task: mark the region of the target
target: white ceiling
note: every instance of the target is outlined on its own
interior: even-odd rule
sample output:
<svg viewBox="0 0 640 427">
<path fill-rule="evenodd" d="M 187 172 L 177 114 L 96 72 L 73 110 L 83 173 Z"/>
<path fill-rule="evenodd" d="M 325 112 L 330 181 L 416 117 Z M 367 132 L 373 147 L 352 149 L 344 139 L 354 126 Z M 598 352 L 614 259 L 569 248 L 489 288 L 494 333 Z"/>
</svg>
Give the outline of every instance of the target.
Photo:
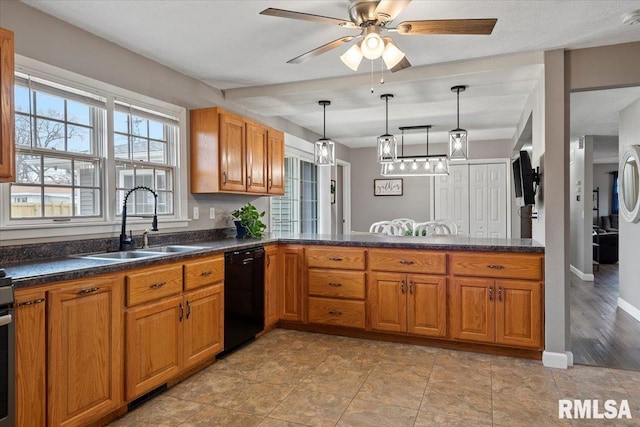
<svg viewBox="0 0 640 427">
<path fill-rule="evenodd" d="M 636 41 L 640 40 L 638 26 L 623 26 L 623 14 L 640 9 L 640 1 L 573 1 L 559 0 L 537 1 L 447 1 L 413 0 L 394 22 L 407 20 L 465 18 L 498 18 L 497 24 L 491 36 L 405 36 L 395 33 L 391 35 L 413 64 L 412 68 L 384 76 L 386 83 L 379 85 L 381 61 L 375 63 L 374 90 L 371 94 L 370 62 L 365 60 L 356 74 L 338 59 L 349 46 L 343 46 L 302 64 L 286 64 L 287 60 L 340 37 L 358 33 L 339 27 L 259 15 L 260 10 L 271 7 L 347 19 L 348 0 L 319 1 L 298 0 L 294 1 L 264 0 L 260 1 L 126 0 L 85 1 L 69 0 L 22 0 L 27 4 L 131 50 L 225 91 L 225 96 L 241 107 L 265 116 L 280 116 L 320 134 L 322 130 L 322 109 L 316 102 L 323 98 L 333 102 L 327 109 L 327 136 L 351 147 L 373 146 L 376 136 L 384 132 L 384 103 L 378 95 L 392 92 L 395 96 L 389 103 L 389 130 L 397 135 L 399 126 L 433 124 L 432 142 L 443 142 L 456 123 L 455 94 L 450 92 L 450 86 L 462 84 L 470 87 L 460 95 L 461 127 L 468 129 L 470 141 L 512 139 L 528 96 L 534 88 L 542 71 L 539 52 L 556 48 L 579 48 Z M 598 116 L 575 122 L 587 125 L 610 115 L 620 105 L 615 97 L 599 106 L 611 108 Z M 504 58 L 501 64 L 488 66 L 496 60 L 468 59 L 490 57 Z M 590 114 L 586 99 L 579 114 Z M 590 133 L 575 129 L 578 134 Z M 504 56 L 524 52 L 513 57 Z"/>
</svg>

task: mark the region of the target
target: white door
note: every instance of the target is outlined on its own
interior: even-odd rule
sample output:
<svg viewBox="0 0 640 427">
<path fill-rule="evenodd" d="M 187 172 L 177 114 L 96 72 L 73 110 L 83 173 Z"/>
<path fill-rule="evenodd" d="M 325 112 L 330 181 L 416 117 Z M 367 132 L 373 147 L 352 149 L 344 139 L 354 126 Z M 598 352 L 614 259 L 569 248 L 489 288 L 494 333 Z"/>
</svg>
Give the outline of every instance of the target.
<svg viewBox="0 0 640 427">
<path fill-rule="evenodd" d="M 472 237 L 479 237 L 504 238 L 507 232 L 506 215 L 507 204 L 506 196 L 506 171 L 505 164 L 473 164 L 469 166 L 470 180 L 469 184 L 470 188 L 469 196 L 470 214 L 469 232 Z"/>
<path fill-rule="evenodd" d="M 435 182 L 435 219 L 444 219 L 454 221 L 458 227 L 458 232 L 462 234 L 469 234 L 469 188 L 468 184 L 469 178 L 467 165 L 450 165 L 449 169 L 450 173 L 448 176 L 437 176 Z"/>
</svg>

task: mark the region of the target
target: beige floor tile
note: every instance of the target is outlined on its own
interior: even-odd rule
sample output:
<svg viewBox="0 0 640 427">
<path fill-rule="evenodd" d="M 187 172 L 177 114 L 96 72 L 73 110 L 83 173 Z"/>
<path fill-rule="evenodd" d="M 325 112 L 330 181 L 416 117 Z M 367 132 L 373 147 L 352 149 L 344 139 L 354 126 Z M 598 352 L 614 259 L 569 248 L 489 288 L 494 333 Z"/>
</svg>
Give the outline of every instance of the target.
<svg viewBox="0 0 640 427">
<path fill-rule="evenodd" d="M 185 422 L 179 425 L 179 427 L 210 427 L 215 426 L 238 427 L 254 427 L 259 425 L 265 416 L 260 416 L 218 407 L 212 406 L 208 406 L 197 412 Z"/>
<path fill-rule="evenodd" d="M 443 413 L 433 413 L 420 410 L 415 423 L 415 427 L 490 427 L 492 424 L 491 419 L 484 421 L 448 415 Z"/>
<path fill-rule="evenodd" d="M 367 379 L 356 396 L 357 399 L 381 403 L 394 406 L 398 406 L 410 409 L 418 410 L 420 406 L 426 385 L 428 380 L 420 377 L 412 378 L 404 377 L 398 377 L 391 374 L 377 374 L 373 371 Z"/>
<path fill-rule="evenodd" d="M 306 425 L 302 424 L 295 423 L 287 421 L 275 419 L 276 418 L 267 417 L 257 426 L 260 427 L 306 427 Z"/>
<path fill-rule="evenodd" d="M 337 363 L 333 360 L 328 360 L 324 362 L 302 381 L 299 386 L 304 389 L 310 391 L 321 392 L 349 397 L 354 397 L 372 370 L 372 366 L 367 369 L 352 369 L 351 366 L 345 363 L 341 360 Z"/>
<path fill-rule="evenodd" d="M 412 427 L 416 419 L 417 411 L 411 409 L 354 399 L 340 419 L 337 426 L 342 427 L 366 427 L 377 426 Z"/>
<path fill-rule="evenodd" d="M 426 363 L 419 363 L 417 365 L 413 359 L 409 359 L 405 360 L 393 360 L 395 361 L 383 360 L 377 364 L 372 371 L 372 374 L 382 376 L 393 376 L 399 379 L 420 379 L 429 380 L 432 370 L 432 364 Z"/>
<path fill-rule="evenodd" d="M 427 387 L 419 410 L 434 414 L 444 414 L 457 417 L 473 419 L 485 422 L 491 422 L 492 412 L 492 397 L 490 387 L 484 386 L 479 386 L 471 382 L 464 384 L 457 382 L 430 382 Z"/>
<path fill-rule="evenodd" d="M 165 392 L 164 395 L 180 399 L 206 404 L 213 403 L 214 395 L 224 394 L 231 392 L 242 385 L 248 383 L 244 379 L 213 372 L 203 372 L 196 378 L 190 378 L 182 382 Z"/>
<path fill-rule="evenodd" d="M 449 366 L 441 362 L 436 362 L 433 367 L 429 379 L 430 382 L 456 382 L 462 384 L 472 383 L 484 387 L 491 387 L 492 373 L 490 369 L 476 368 L 469 364 L 462 364 L 458 362 L 452 362 Z"/>
<path fill-rule="evenodd" d="M 278 406 L 269 416 L 278 419 L 311 426 L 334 426 L 340 418 L 348 406 L 351 401 L 351 398 L 323 393 L 310 392 L 305 390 L 295 389 Z"/>
<path fill-rule="evenodd" d="M 559 419 L 558 408 L 558 402 L 539 401 L 535 400 L 527 402 L 517 403 L 507 400 L 493 400 L 493 417 L 494 425 L 507 426 L 537 427 L 544 426 L 571 426 L 571 420 L 563 419 Z"/>
<path fill-rule="evenodd" d="M 185 421 L 195 413 L 200 411 L 206 406 L 196 402 L 178 399 L 170 396 L 161 395 L 142 405 L 119 420 L 117 425 L 126 426 L 143 426 L 147 423 L 156 426 L 176 426 Z"/>
<path fill-rule="evenodd" d="M 293 385 L 297 385 L 305 378 L 310 375 L 319 364 L 313 364 L 281 359 L 282 360 L 270 360 L 265 362 L 260 368 L 256 370 L 256 381 L 274 384 Z"/>
</svg>

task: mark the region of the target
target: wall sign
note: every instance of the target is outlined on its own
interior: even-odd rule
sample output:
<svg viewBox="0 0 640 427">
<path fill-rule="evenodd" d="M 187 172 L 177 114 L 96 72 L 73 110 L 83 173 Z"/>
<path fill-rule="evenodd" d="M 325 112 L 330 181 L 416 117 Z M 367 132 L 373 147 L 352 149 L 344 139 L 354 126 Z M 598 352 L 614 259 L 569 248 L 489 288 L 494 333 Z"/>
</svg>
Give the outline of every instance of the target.
<svg viewBox="0 0 640 427">
<path fill-rule="evenodd" d="M 403 178 L 398 179 L 374 179 L 374 196 L 403 196 Z"/>
</svg>

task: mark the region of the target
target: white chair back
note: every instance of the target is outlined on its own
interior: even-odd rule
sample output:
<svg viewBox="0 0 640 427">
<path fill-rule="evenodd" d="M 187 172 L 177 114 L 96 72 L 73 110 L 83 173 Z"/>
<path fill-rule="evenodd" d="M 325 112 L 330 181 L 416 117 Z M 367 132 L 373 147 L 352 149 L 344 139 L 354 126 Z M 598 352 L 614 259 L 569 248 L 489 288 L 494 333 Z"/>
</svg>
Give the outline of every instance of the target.
<svg viewBox="0 0 640 427">
<path fill-rule="evenodd" d="M 372 224 L 370 228 L 369 232 L 373 233 L 384 234 L 392 236 L 400 236 L 404 235 L 404 228 L 398 224 L 394 223 L 390 221 L 380 221 Z"/>
<path fill-rule="evenodd" d="M 450 231 L 450 233 L 448 234 L 457 235 L 458 233 L 458 228 L 457 224 L 453 221 L 449 220 L 436 220 L 437 223 L 445 225 Z"/>
<path fill-rule="evenodd" d="M 412 233 L 413 231 L 414 226 L 416 222 L 414 220 L 407 218 L 399 218 L 391 221 L 392 222 L 401 226 L 404 230 L 409 232 Z"/>
<path fill-rule="evenodd" d="M 452 233 L 448 225 L 438 221 L 429 221 L 415 224 L 414 227 L 413 235 L 416 236 L 441 235 L 448 235 L 452 234 Z"/>
</svg>

